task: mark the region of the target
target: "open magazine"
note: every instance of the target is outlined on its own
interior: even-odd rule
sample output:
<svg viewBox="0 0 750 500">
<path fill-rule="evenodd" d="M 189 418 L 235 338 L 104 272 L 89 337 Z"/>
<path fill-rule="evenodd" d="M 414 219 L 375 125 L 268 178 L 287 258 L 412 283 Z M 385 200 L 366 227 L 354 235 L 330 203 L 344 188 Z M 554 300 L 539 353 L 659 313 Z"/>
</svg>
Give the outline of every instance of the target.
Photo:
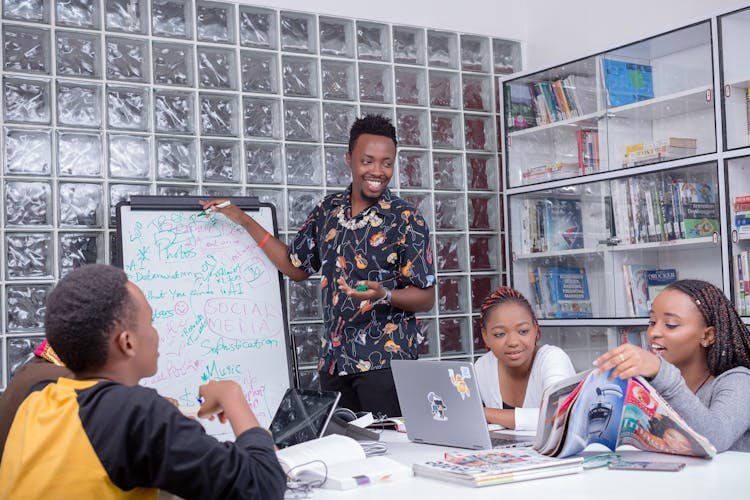
<svg viewBox="0 0 750 500">
<path fill-rule="evenodd" d="M 625 380 L 619 379 L 609 380 L 609 371 L 598 375 L 592 370 L 575 375 L 546 389 L 543 397 L 534 449 L 545 455 L 559 457 L 566 457 L 577 454 L 592 443 L 600 443 L 612 450 L 623 444 L 631 445 L 646 451 L 710 458 L 716 454 L 716 449 L 708 440 L 691 429 L 646 380 L 639 376 Z"/>
</svg>

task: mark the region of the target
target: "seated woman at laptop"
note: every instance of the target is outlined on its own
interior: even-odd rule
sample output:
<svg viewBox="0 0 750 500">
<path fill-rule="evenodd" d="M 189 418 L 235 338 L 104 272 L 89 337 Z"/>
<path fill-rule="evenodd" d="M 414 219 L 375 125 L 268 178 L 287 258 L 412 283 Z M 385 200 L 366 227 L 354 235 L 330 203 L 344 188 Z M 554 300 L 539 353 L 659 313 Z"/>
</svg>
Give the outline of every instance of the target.
<svg viewBox="0 0 750 500">
<path fill-rule="evenodd" d="M 538 346 L 540 328 L 532 307 L 526 298 L 519 292 L 509 287 L 502 286 L 489 295 L 484 301 L 481 307 L 482 335 L 488 352 L 476 361 L 475 370 L 481 396 L 485 406 L 485 415 L 488 422 L 502 425 L 507 428 L 522 430 L 536 429 L 541 399 L 545 388 L 575 373 L 570 359 L 560 348 L 548 345 Z"/>
<path fill-rule="evenodd" d="M 750 332 L 729 300 L 719 288 L 705 281 L 687 279 L 674 282 L 658 294 L 651 304 L 647 333 L 650 345 L 648 351 L 631 344 L 624 344 L 600 356 L 594 363 L 600 372 L 612 369 L 611 377 L 627 378 L 637 375 L 647 377 L 653 386 L 695 431 L 709 439 L 719 452 L 729 450 L 750 452 L 750 344 Z"/>
</svg>

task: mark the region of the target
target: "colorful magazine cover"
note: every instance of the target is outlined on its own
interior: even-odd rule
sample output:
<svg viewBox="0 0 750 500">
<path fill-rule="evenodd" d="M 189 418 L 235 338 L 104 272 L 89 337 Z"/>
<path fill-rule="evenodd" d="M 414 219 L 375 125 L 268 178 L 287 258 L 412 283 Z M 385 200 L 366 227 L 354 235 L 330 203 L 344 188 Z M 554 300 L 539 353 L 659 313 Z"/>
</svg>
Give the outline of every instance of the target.
<svg viewBox="0 0 750 500">
<path fill-rule="evenodd" d="M 654 98 L 652 75 L 652 66 L 603 58 L 605 83 L 607 91 L 609 106 L 614 107 L 621 106 Z"/>
</svg>

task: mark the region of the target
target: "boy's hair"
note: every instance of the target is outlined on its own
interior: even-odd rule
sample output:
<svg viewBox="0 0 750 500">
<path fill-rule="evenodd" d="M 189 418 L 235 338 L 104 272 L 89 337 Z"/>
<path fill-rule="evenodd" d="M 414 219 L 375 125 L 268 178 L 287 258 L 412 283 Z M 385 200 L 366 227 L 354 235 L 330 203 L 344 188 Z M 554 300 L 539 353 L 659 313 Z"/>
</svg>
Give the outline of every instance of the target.
<svg viewBox="0 0 750 500">
<path fill-rule="evenodd" d="M 750 333 L 732 304 L 722 291 L 712 284 L 701 280 L 685 279 L 670 284 L 666 288 L 680 291 L 690 297 L 702 315 L 707 326 L 713 326 L 715 330 L 715 341 L 707 350 L 707 360 L 710 373 L 715 376 L 735 367 L 742 366 L 750 368 Z"/>
<path fill-rule="evenodd" d="M 389 138 L 393 141 L 395 148 L 397 145 L 396 130 L 389 118 L 379 115 L 373 115 L 369 114 L 357 119 L 353 124 L 350 130 L 350 134 L 348 152 L 351 154 L 360 135 L 367 134 L 383 136 Z"/>
<path fill-rule="evenodd" d="M 101 368 L 107 362 L 108 344 L 109 337 L 117 326 L 129 326 L 133 315 L 134 304 L 126 285 L 128 278 L 123 270 L 109 265 L 94 264 L 80 267 L 61 279 L 49 295 L 46 302 L 45 329 L 47 340 L 60 358 L 70 370 L 76 374 Z"/>
<path fill-rule="evenodd" d="M 486 326 L 487 319 L 490 313 L 495 307 L 505 303 L 515 303 L 527 309 L 532 318 L 532 323 L 536 328 L 539 334 L 541 331 L 538 321 L 532 306 L 523 294 L 512 288 L 507 286 L 501 286 L 485 298 L 481 306 L 481 322 L 483 327 Z"/>
</svg>

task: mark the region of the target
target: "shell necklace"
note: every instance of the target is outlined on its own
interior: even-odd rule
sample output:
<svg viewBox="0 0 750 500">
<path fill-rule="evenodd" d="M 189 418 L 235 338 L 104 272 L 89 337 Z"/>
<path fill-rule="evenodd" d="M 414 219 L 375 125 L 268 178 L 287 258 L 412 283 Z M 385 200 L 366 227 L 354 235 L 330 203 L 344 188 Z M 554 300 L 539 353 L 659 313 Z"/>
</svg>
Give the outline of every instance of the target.
<svg viewBox="0 0 750 500">
<path fill-rule="evenodd" d="M 341 207 L 338 212 L 337 216 L 338 222 L 343 228 L 350 230 L 357 230 L 362 228 L 369 224 L 370 224 L 374 227 L 381 225 L 382 221 L 375 213 L 372 208 L 368 208 L 366 213 L 360 220 L 352 219 L 347 219 L 345 213 L 345 208 Z"/>
</svg>

